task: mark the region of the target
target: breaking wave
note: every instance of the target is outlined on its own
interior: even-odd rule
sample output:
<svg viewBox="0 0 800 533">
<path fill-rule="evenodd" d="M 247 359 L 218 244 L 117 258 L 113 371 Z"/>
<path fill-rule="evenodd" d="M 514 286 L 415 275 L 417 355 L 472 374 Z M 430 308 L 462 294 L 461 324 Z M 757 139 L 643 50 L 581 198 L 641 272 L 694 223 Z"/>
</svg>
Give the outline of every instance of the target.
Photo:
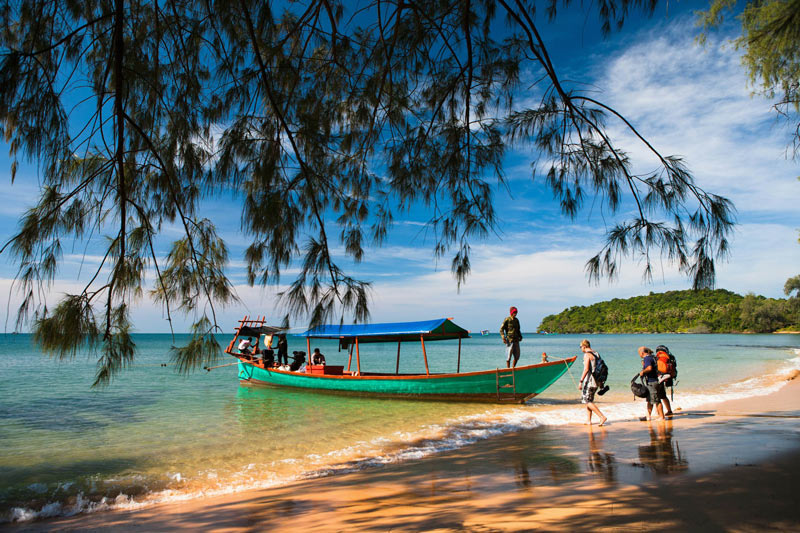
<svg viewBox="0 0 800 533">
<path fill-rule="evenodd" d="M 494 406 L 479 414 L 459 417 L 442 424 L 428 424 L 412 432 L 396 432 L 365 442 L 359 442 L 328 453 L 307 456 L 304 460 L 288 459 L 262 463 L 249 463 L 234 473 L 224 475 L 212 469 L 193 477 L 177 472 L 166 472 L 157 479 L 148 479 L 143 476 L 123 476 L 79 483 L 61 483 L 55 488 L 39 483 L 29 485 L 28 490 L 37 504 L 13 507 L 0 521 L 19 522 L 112 510 L 135 510 L 161 503 L 176 502 L 279 486 L 297 481 L 359 471 L 367 468 L 404 462 L 463 447 L 476 442 L 509 433 L 527 430 L 542 426 L 558 426 L 583 423 L 586 412 L 576 403 L 537 401 L 521 406 Z M 681 391 L 674 406 L 684 411 L 706 405 L 773 393 L 786 384 L 787 375 L 800 370 L 800 349 L 792 349 L 795 356 L 785 361 L 777 371 L 737 382 L 713 390 L 695 391 Z M 617 391 L 617 396 L 608 395 L 602 405 L 603 412 L 611 422 L 633 420 L 643 413 L 643 401 L 631 402 L 629 396 Z M 44 495 L 55 497 L 57 501 L 41 501 Z"/>
</svg>

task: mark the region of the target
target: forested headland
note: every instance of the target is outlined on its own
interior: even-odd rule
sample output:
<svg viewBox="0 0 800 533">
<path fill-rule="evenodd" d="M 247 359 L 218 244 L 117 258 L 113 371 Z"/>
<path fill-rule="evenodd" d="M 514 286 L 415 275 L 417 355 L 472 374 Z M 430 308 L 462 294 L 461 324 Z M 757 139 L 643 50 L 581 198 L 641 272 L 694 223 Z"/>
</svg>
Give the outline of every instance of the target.
<svg viewBox="0 0 800 533">
<path fill-rule="evenodd" d="M 800 298 L 776 299 L 753 294 L 743 296 L 724 289 L 710 290 L 687 290 L 656 293 L 624 299 L 615 299 L 586 306 L 571 307 L 558 314 L 545 317 L 538 328 L 537 332 L 568 333 L 668 333 L 726 333 L 743 332 L 766 333 L 780 331 L 800 331 Z"/>
</svg>

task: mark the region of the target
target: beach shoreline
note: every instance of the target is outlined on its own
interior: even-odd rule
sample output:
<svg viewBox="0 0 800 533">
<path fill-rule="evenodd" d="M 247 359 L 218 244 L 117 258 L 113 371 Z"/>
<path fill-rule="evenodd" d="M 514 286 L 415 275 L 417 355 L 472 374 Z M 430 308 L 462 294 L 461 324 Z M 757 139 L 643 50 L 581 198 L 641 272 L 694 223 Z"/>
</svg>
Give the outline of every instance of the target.
<svg viewBox="0 0 800 533">
<path fill-rule="evenodd" d="M 792 492 L 800 469 L 800 437 L 796 428 L 800 412 L 800 380 L 796 371 L 786 377 L 790 381 L 774 393 L 690 409 L 665 422 L 620 421 L 603 428 L 574 425 L 554 427 L 546 426 L 496 437 L 416 460 L 339 475 L 303 480 L 283 486 L 150 506 L 137 510 L 108 511 L 9 525 L 15 531 L 118 531 L 125 530 L 158 531 L 182 529 L 228 531 L 302 529 L 324 531 L 355 530 L 563 530 L 639 528 L 646 530 L 716 530 L 759 531 L 797 527 L 800 517 Z"/>
</svg>

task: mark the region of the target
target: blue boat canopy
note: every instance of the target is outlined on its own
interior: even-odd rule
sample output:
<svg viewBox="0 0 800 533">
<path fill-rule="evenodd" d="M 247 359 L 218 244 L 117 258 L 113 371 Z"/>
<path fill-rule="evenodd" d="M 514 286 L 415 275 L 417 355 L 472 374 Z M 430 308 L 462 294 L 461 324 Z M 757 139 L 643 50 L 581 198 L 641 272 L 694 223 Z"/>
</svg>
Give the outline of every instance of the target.
<svg viewBox="0 0 800 533">
<path fill-rule="evenodd" d="M 311 338 L 320 338 L 339 339 L 341 347 L 346 347 L 353 343 L 357 337 L 360 344 L 365 343 L 413 341 L 419 341 L 421 337 L 428 341 L 435 340 L 446 340 L 470 337 L 469 331 L 462 328 L 446 318 L 425 321 L 369 324 L 343 325 L 323 325 L 308 330 L 300 335 Z"/>
</svg>

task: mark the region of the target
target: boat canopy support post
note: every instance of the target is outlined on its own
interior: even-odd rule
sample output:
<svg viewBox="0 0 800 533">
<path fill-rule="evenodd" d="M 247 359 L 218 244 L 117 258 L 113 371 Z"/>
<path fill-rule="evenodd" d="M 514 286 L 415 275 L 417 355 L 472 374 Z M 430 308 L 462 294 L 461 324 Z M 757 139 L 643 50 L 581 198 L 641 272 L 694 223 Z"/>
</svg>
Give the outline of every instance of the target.
<svg viewBox="0 0 800 533">
<path fill-rule="evenodd" d="M 424 335 L 420 335 L 420 337 L 422 348 L 426 371 L 426 375 L 430 375 L 429 370 L 428 362 L 426 352 L 424 340 Z"/>
<path fill-rule="evenodd" d="M 353 352 L 354 345 L 350 343 L 349 350 L 349 354 L 347 367 L 347 371 L 350 372 L 351 368 L 351 364 Z"/>
<path fill-rule="evenodd" d="M 236 342 L 238 340 L 241 329 L 248 321 L 248 315 L 245 315 L 243 319 L 239 321 L 239 327 L 235 328 L 236 332 L 234 337 L 231 342 L 228 348 L 229 352 L 233 355 L 233 350 L 238 346 Z"/>
<path fill-rule="evenodd" d="M 307 348 L 308 364 L 311 364 L 311 356 L 310 341 L 310 337 L 307 337 Z"/>
<path fill-rule="evenodd" d="M 398 341 L 397 352 L 396 371 L 396 375 L 400 374 L 399 373 L 399 365 L 400 353 L 401 341 Z"/>
<path fill-rule="evenodd" d="M 357 336 L 355 339 L 355 347 L 357 363 L 357 369 L 358 375 L 361 375 L 360 364 L 360 354 L 358 338 Z"/>
<path fill-rule="evenodd" d="M 235 328 L 235 334 L 224 353 L 236 356 L 241 355 L 241 352 L 234 353 L 234 350 L 238 350 L 238 346 L 237 341 L 245 336 L 242 335 L 242 329 L 246 327 L 258 328 L 262 326 L 266 323 L 266 315 L 253 318 L 246 314 L 243 319 L 239 320 L 239 326 Z M 256 338 L 256 342 L 253 346 L 252 356 L 259 352 L 259 343 L 263 334 L 259 333 Z M 250 332 L 250 336 L 255 335 Z"/>
<path fill-rule="evenodd" d="M 458 352 L 457 369 L 457 373 L 460 373 L 460 366 L 461 346 L 462 340 L 459 336 L 458 343 Z"/>
</svg>

